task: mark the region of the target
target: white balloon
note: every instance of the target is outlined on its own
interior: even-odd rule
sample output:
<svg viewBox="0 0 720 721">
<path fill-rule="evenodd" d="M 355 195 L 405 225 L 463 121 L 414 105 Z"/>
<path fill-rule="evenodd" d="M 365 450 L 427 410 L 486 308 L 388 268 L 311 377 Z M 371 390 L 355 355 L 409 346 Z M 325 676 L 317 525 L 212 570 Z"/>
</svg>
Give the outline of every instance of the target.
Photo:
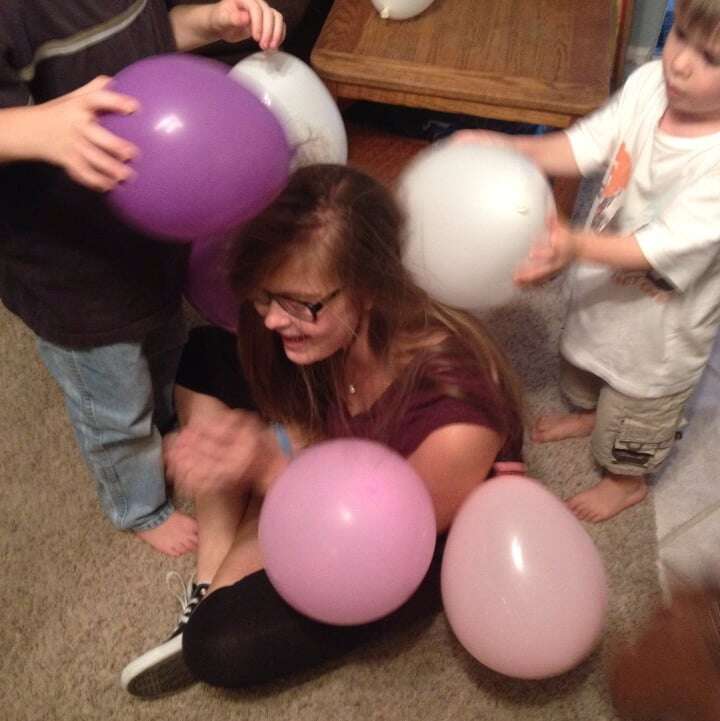
<svg viewBox="0 0 720 721">
<path fill-rule="evenodd" d="M 506 303 L 518 293 L 512 279 L 514 271 L 546 229 L 548 216 L 555 208 L 552 192 L 546 178 L 528 158 L 509 148 L 442 141 L 418 154 L 399 177 L 398 198 L 408 217 L 408 235 L 403 261 L 417 283 L 436 299 L 448 304 L 469 310 L 481 310 Z"/>
<path fill-rule="evenodd" d="M 373 4 L 383 19 L 406 19 L 417 15 L 421 13 L 432 4 L 433 0 L 372 0 Z"/>
<path fill-rule="evenodd" d="M 292 169 L 314 163 L 336 163 L 343 164 L 347 162 L 347 135 L 343 121 L 335 101 L 321 80 L 308 65 L 293 55 L 277 51 L 271 53 L 261 52 L 255 53 L 241 60 L 230 72 L 230 76 L 244 85 L 252 92 L 274 113 L 285 129 L 289 144 L 294 151 Z"/>
</svg>

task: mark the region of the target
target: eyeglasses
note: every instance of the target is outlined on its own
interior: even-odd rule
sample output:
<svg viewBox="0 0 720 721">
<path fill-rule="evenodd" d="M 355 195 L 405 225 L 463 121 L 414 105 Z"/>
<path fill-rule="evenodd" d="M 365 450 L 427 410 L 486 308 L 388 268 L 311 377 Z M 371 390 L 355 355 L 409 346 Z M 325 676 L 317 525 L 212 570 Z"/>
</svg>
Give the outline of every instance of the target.
<svg viewBox="0 0 720 721">
<path fill-rule="evenodd" d="M 285 295 L 279 294 L 274 294 L 266 291 L 262 291 L 252 301 L 255 308 L 260 315 L 266 315 L 269 311 L 270 306 L 274 301 L 286 312 L 293 317 L 303 321 L 315 323 L 321 310 L 341 292 L 342 288 L 338 288 L 316 302 L 311 302 L 305 301 Z"/>
</svg>

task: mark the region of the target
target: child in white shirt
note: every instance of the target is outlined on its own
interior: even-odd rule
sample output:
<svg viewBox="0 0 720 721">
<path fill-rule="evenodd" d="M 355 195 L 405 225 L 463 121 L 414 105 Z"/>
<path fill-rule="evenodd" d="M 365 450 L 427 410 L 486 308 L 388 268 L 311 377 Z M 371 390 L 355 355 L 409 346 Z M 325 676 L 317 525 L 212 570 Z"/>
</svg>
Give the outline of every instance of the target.
<svg viewBox="0 0 720 721">
<path fill-rule="evenodd" d="M 549 238 L 536 246 L 515 277 L 520 286 L 541 283 L 572 263 L 569 310 L 561 342 L 561 387 L 575 412 L 538 418 L 532 436 L 540 442 L 591 435 L 593 455 L 605 474 L 595 486 L 571 498 L 567 503 L 581 520 L 602 521 L 643 500 L 647 493 L 647 476 L 661 465 L 673 445 L 685 406 L 706 364 L 720 319 L 720 18 L 720 0 L 678 0 L 675 21 L 661 59 L 638 69 L 608 104 L 566 131 L 537 136 L 514 136 L 470 131 L 462 134 L 466 140 L 506 144 L 530 156 L 547 174 L 560 176 L 587 175 L 606 165 L 607 171 L 586 228 L 580 231 L 554 219 Z"/>
</svg>

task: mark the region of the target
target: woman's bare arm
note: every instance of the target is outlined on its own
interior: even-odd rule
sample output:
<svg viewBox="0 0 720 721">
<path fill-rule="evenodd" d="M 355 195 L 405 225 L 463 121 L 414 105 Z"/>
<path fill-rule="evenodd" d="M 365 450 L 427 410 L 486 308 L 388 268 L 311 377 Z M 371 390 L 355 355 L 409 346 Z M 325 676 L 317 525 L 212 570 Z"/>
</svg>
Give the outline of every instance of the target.
<svg viewBox="0 0 720 721">
<path fill-rule="evenodd" d="M 435 509 L 438 533 L 446 532 L 460 506 L 471 491 L 487 477 L 504 442 L 503 436 L 491 429 L 477 424 L 459 423 L 441 427 L 430 434 L 412 454 L 408 460 L 424 481 L 431 495 Z"/>
</svg>

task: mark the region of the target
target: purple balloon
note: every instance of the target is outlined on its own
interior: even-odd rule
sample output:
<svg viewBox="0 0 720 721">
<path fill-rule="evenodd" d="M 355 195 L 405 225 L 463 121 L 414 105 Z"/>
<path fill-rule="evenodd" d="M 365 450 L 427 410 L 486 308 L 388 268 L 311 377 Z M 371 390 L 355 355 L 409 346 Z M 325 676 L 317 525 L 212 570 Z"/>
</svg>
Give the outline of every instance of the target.
<svg viewBox="0 0 720 721">
<path fill-rule="evenodd" d="M 196 310 L 208 321 L 231 332 L 236 333 L 238 314 L 238 304 L 226 278 L 224 270 L 226 236 L 197 240 L 192 244 L 184 292 L 187 299 Z"/>
<path fill-rule="evenodd" d="M 112 83 L 112 90 L 137 98 L 141 109 L 130 115 L 108 114 L 101 118 L 102 125 L 115 134 L 132 142 L 139 148 L 140 155 L 130 163 L 138 176 L 121 184 L 108 194 L 109 203 L 122 219 L 144 232 L 162 239 L 181 242 L 225 233 L 251 218 L 268 205 L 286 183 L 289 171 L 290 151 L 282 126 L 268 108 L 249 91 L 228 76 L 226 66 L 217 62 L 184 54 L 167 54 L 144 59 L 129 66 L 116 75 Z"/>
<path fill-rule="evenodd" d="M 436 525 L 433 504 L 425 485 L 409 463 L 397 453 L 377 443 L 356 439 L 338 439 L 320 443 L 302 451 L 276 480 L 264 500 L 259 521 L 259 540 L 267 574 L 279 594 L 298 611 L 319 621 L 340 625 L 362 624 L 378 619 L 392 612 L 408 599 L 420 584 L 430 565 L 436 541 Z"/>
</svg>

